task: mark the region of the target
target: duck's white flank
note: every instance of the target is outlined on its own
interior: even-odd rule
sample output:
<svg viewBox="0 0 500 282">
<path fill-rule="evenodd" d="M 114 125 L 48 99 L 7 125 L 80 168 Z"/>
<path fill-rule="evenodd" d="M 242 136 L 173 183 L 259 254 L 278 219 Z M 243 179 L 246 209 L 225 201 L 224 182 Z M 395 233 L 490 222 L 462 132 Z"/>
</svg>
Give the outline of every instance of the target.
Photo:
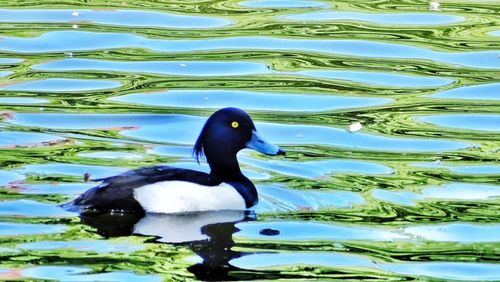
<svg viewBox="0 0 500 282">
<path fill-rule="evenodd" d="M 245 204 L 244 200 L 238 192 L 230 184 L 222 183 L 217 186 L 207 186 L 185 181 L 165 181 L 144 186 L 134 190 L 134 198 L 139 202 L 146 212 L 153 213 L 181 213 L 201 211 L 220 210 L 241 210 L 245 209 Z"/>
</svg>

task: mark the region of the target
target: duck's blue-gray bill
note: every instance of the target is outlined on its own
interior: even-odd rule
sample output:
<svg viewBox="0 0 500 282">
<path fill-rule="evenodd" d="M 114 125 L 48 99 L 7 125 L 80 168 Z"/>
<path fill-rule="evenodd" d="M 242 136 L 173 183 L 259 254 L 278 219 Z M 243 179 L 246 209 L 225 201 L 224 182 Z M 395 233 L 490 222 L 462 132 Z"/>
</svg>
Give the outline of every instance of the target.
<svg viewBox="0 0 500 282">
<path fill-rule="evenodd" d="M 268 142 L 258 135 L 256 131 L 255 130 L 252 132 L 252 136 L 250 141 L 246 143 L 246 147 L 267 155 L 285 155 L 285 151 L 279 147 Z"/>
</svg>

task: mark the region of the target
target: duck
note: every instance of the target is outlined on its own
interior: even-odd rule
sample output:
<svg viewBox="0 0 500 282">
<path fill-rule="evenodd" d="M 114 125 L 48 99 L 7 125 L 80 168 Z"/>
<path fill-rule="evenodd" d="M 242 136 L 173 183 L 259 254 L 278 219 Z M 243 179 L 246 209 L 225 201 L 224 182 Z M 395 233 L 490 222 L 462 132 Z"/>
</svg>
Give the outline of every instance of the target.
<svg viewBox="0 0 500 282">
<path fill-rule="evenodd" d="M 218 109 L 206 121 L 193 147 L 193 155 L 197 163 L 204 156 L 210 168 L 210 173 L 164 165 L 149 166 L 127 171 L 118 175 L 93 180 L 101 183 L 85 192 L 72 201 L 62 206 L 66 209 L 83 213 L 101 212 L 122 213 L 144 213 L 176 214 L 222 210 L 247 210 L 258 203 L 258 194 L 255 186 L 241 171 L 237 158 L 237 154 L 240 150 L 248 148 L 269 156 L 285 155 L 285 150 L 268 142 L 259 135 L 252 119 L 244 110 L 232 107 Z"/>
</svg>

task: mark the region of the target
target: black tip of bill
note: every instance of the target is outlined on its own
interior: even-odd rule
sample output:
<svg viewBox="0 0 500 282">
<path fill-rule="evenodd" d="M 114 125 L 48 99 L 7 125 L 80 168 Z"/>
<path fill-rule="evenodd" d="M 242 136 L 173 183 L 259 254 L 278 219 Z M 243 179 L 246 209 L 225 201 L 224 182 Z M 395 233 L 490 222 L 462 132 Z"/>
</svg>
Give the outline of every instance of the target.
<svg viewBox="0 0 500 282">
<path fill-rule="evenodd" d="M 279 149 L 277 153 L 277 155 L 286 155 L 286 151 L 280 148 Z"/>
</svg>

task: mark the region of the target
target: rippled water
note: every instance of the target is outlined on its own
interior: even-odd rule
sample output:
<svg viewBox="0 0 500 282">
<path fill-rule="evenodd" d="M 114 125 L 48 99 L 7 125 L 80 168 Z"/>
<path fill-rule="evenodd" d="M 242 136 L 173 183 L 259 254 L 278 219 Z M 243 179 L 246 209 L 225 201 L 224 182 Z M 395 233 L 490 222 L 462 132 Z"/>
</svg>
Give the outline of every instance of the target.
<svg viewBox="0 0 500 282">
<path fill-rule="evenodd" d="M 26 1 L 4 0 L 0 12 L 0 279 L 50 279 L 71 281 L 178 280 L 368 279 L 373 280 L 451 279 L 456 280 L 500 280 L 500 74 L 500 3 L 493 1 L 446 1 L 435 11 L 424 1 L 292 1 L 270 0 L 224 1 L 88 1 Z M 147 215 L 107 214 L 82 217 L 57 206 L 94 186 L 83 179 L 85 172 L 98 179 L 144 165 L 165 164 L 208 171 L 207 164 L 198 165 L 191 157 L 191 147 L 208 115 L 224 106 L 238 106 L 250 112 L 263 136 L 288 150 L 287 156 L 269 158 L 247 150 L 238 155 L 244 172 L 257 186 L 261 202 L 249 211 L 228 211 L 181 215 Z M 349 124 L 362 123 L 361 131 L 348 132 Z"/>
</svg>

